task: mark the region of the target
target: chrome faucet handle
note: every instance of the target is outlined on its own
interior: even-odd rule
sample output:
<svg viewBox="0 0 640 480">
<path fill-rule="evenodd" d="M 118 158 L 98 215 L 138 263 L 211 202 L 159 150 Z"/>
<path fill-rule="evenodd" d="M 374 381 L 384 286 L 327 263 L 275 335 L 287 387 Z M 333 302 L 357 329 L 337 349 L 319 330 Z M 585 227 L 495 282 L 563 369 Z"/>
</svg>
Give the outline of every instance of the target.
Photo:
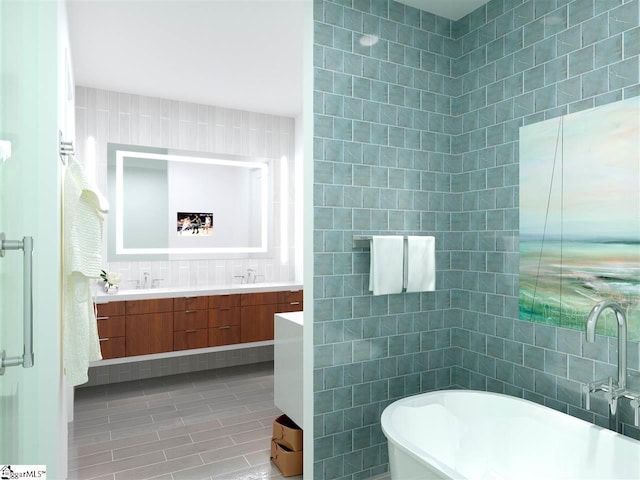
<svg viewBox="0 0 640 480">
<path fill-rule="evenodd" d="M 614 389 L 614 381 L 612 377 L 606 377 L 608 378 L 601 379 L 591 382 L 587 383 L 582 386 L 582 392 L 584 395 L 584 399 L 583 403 L 586 410 L 590 410 L 591 404 L 590 399 L 592 393 L 599 391 L 608 392 L 612 392 Z M 609 395 L 606 392 L 605 395 Z"/>
<path fill-rule="evenodd" d="M 627 390 L 623 387 L 619 387 L 616 382 L 615 385 L 611 376 L 609 379 L 608 390 L 605 391 L 605 398 L 608 402 L 610 407 L 610 412 L 612 415 L 616 415 L 618 399 L 624 395 Z"/>
<path fill-rule="evenodd" d="M 157 288 L 162 280 L 163 282 L 164 280 L 163 278 L 153 278 L 151 281 L 151 288 Z"/>
<path fill-rule="evenodd" d="M 590 410 L 591 408 L 591 401 L 590 403 L 591 394 L 593 390 L 591 384 L 585 384 L 582 386 L 582 390 L 584 395 L 584 402 L 583 402 L 585 410 Z"/>
<path fill-rule="evenodd" d="M 129 280 L 128 283 L 133 283 L 135 289 L 140 289 L 140 281 L 138 280 Z"/>
<path fill-rule="evenodd" d="M 634 410 L 634 424 L 637 428 L 638 427 L 640 426 L 640 396 L 637 396 L 632 399 L 630 403 L 631 408 Z"/>
<path fill-rule="evenodd" d="M 244 275 L 234 275 L 233 277 L 234 279 L 238 279 L 240 280 L 239 282 L 240 284 L 244 283 L 244 277 L 245 279 Z"/>
</svg>

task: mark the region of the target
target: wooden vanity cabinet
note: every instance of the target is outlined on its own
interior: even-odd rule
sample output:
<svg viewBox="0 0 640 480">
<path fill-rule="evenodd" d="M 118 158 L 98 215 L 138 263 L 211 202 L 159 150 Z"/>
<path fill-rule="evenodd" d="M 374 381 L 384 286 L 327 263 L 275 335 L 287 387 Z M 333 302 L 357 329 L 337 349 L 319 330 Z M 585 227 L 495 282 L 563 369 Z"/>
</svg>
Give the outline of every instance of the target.
<svg viewBox="0 0 640 480">
<path fill-rule="evenodd" d="M 209 306 L 208 315 L 209 338 L 208 336 L 209 347 L 241 343 L 241 312 L 240 307 L 242 294 L 231 294 L 229 295 L 219 295 L 207 297 Z"/>
<path fill-rule="evenodd" d="M 246 343 L 259 341 L 274 340 L 274 316 L 278 311 L 278 292 L 261 292 L 255 293 L 243 294 L 241 298 L 241 342 Z"/>
<path fill-rule="evenodd" d="M 126 356 L 132 356 L 173 351 L 173 298 L 163 299 L 125 301 L 126 319 Z"/>
<path fill-rule="evenodd" d="M 147 300 L 114 301 L 97 305 L 97 323 L 103 359 L 142 355 L 253 342 L 274 340 L 274 317 L 276 313 L 302 310 L 302 290 L 168 298 Z"/>
<path fill-rule="evenodd" d="M 203 348 L 208 347 L 208 302 L 207 297 L 180 297 L 173 299 L 174 312 L 173 323 L 173 350 L 179 350 Z"/>
<path fill-rule="evenodd" d="M 97 312 L 97 324 L 100 346 L 103 359 L 119 358 L 125 356 L 125 309 L 124 302 L 110 302 L 112 303 L 96 304 Z"/>
</svg>

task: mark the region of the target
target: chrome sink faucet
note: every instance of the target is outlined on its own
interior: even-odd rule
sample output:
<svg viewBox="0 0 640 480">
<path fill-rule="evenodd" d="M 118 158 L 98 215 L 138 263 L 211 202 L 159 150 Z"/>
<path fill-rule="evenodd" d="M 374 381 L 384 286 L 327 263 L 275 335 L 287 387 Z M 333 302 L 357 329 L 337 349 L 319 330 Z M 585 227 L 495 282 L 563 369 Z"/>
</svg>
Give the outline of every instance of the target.
<svg viewBox="0 0 640 480">
<path fill-rule="evenodd" d="M 595 331 L 598 320 L 603 311 L 609 308 L 615 313 L 618 326 L 618 351 L 617 380 L 609 378 L 592 382 L 582 387 L 585 395 L 585 409 L 590 410 L 590 394 L 597 391 L 603 391 L 609 404 L 610 429 L 621 433 L 621 425 L 617 417 L 617 404 L 619 399 L 625 397 L 631 400 L 631 406 L 634 410 L 636 427 L 639 423 L 640 393 L 627 390 L 627 325 L 626 314 L 619 304 L 610 300 L 604 300 L 597 303 L 592 309 L 588 316 L 586 324 L 586 340 L 590 343 L 595 343 Z"/>
<path fill-rule="evenodd" d="M 255 274 L 256 270 L 254 269 L 248 268 L 247 271 L 246 282 L 247 284 L 251 283 L 255 283 Z"/>
</svg>

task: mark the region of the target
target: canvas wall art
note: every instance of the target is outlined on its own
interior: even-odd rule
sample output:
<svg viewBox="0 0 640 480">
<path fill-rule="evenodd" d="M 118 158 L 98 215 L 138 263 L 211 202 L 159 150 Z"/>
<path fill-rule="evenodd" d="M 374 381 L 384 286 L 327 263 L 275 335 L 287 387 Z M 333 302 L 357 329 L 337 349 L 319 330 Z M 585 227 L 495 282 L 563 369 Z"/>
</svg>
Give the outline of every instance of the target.
<svg viewBox="0 0 640 480">
<path fill-rule="evenodd" d="M 627 309 L 630 339 L 640 340 L 640 96 L 527 126 L 520 128 L 520 272 L 519 306 L 521 319 L 583 330 L 589 310 L 601 299 L 613 299 Z M 605 322 L 601 322 L 599 333 L 616 334 L 617 323 L 610 311 Z"/>
</svg>

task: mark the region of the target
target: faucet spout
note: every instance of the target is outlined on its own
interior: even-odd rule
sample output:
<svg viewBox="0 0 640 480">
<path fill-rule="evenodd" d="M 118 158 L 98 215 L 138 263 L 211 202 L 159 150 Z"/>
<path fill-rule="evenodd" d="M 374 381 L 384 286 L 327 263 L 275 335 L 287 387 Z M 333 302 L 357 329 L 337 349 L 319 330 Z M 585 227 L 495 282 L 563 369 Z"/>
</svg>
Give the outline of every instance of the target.
<svg viewBox="0 0 640 480">
<path fill-rule="evenodd" d="M 595 331 L 597 322 L 603 311 L 609 308 L 615 313 L 618 326 L 618 388 L 622 389 L 626 388 L 627 366 L 627 322 L 625 312 L 619 304 L 610 300 L 603 300 L 595 305 L 589 314 L 586 325 L 586 341 L 590 343 L 595 343 Z"/>
</svg>

